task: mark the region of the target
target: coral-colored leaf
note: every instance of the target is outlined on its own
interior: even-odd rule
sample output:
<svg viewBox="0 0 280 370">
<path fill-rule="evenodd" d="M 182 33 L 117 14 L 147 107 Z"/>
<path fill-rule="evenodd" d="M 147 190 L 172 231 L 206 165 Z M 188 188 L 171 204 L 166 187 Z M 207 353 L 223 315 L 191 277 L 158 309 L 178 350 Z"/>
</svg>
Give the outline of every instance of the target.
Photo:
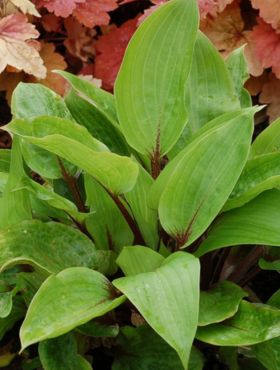
<svg viewBox="0 0 280 370">
<path fill-rule="evenodd" d="M 91 28 L 97 25 L 108 25 L 110 20 L 110 16 L 109 16 L 108 12 L 113 10 L 118 7 L 116 0 L 87 0 L 86 2 L 78 4 L 72 14 L 78 19 L 78 21 L 86 26 Z"/>
<path fill-rule="evenodd" d="M 103 88 L 108 90 L 112 90 L 116 76 L 123 58 L 126 47 L 129 41 L 136 29 L 138 19 L 136 18 L 126 22 L 120 27 L 112 26 L 111 30 L 106 34 L 101 36 L 98 40 L 95 45 L 97 54 L 95 62 L 94 74 L 96 78 L 101 79 Z"/>
<path fill-rule="evenodd" d="M 278 29 L 276 28 L 280 28 L 280 5 L 279 0 L 252 0 L 251 2 L 253 7 L 256 9 L 259 9 L 261 18 L 263 18 L 267 23 L 271 24 L 273 28 Z"/>
<path fill-rule="evenodd" d="M 56 69 L 62 70 L 66 69 L 67 65 L 64 60 L 63 56 L 55 52 L 55 45 L 52 43 L 42 43 L 42 47 L 40 52 L 41 58 L 42 58 L 47 69 L 47 75 L 45 79 L 41 80 L 31 79 L 30 77 L 29 82 L 39 82 L 50 88 L 58 93 L 58 94 L 63 95 L 65 91 L 66 85 L 65 79 L 57 74 L 52 72 L 52 70 L 58 70 Z"/>
<path fill-rule="evenodd" d="M 262 92 L 260 96 L 260 102 L 265 104 L 269 104 L 268 108 L 267 109 L 267 113 L 270 119 L 270 122 L 272 122 L 276 119 L 280 117 L 280 80 L 278 79 L 271 73 L 269 77 L 269 80 L 264 84 Z"/>
<path fill-rule="evenodd" d="M 22 70 L 39 78 L 45 78 L 46 74 L 46 69 L 43 65 L 43 62 L 33 43 L 27 42 L 40 36 L 38 32 L 33 25 L 27 22 L 27 18 L 23 14 L 17 13 L 3 18 L 0 21 L 0 73 L 9 65 L 19 70 Z"/>
<path fill-rule="evenodd" d="M 57 17 L 53 14 L 44 14 L 42 17 L 41 22 L 44 28 L 47 32 L 59 32 L 61 29 L 61 18 Z"/>
<path fill-rule="evenodd" d="M 233 2 L 233 0 L 198 0 L 198 3 L 200 11 L 201 18 L 204 19 L 208 14 L 214 17 L 218 15 L 217 14 L 221 12 L 225 9 L 227 5 Z"/>
<path fill-rule="evenodd" d="M 72 14 L 78 3 L 83 3 L 87 0 L 38 0 L 36 3 L 38 7 L 45 7 L 49 12 L 53 12 L 57 16 L 65 17 L 65 18 Z"/>
<path fill-rule="evenodd" d="M 261 63 L 263 68 L 272 68 L 272 70 L 279 79 L 280 77 L 280 34 L 275 31 L 272 26 L 266 23 L 259 17 L 258 23 L 253 29 L 250 34 L 251 45 L 253 49 L 255 54 Z"/>
<path fill-rule="evenodd" d="M 206 19 L 201 22 L 201 29 L 208 37 L 222 54 L 226 56 L 232 51 L 247 42 L 244 33 L 244 23 L 242 19 L 239 4 L 235 2 L 226 7 L 226 9 L 215 18 L 210 17 Z"/>
</svg>

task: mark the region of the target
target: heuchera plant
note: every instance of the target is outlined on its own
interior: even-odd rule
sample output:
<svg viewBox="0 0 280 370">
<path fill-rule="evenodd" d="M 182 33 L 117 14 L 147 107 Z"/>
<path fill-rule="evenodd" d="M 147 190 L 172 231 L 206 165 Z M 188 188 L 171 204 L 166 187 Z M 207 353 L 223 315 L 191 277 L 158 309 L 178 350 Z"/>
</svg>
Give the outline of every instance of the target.
<svg viewBox="0 0 280 370">
<path fill-rule="evenodd" d="M 72 86 L 64 100 L 44 86 L 36 84 L 20 84 L 14 92 L 12 102 L 13 120 L 5 127 L 13 136 L 13 150 L 0 150 L 0 226 L 0 290 L 0 337 L 5 346 L 0 358 L 1 364 L 23 369 L 68 370 L 102 369 L 125 370 L 147 370 L 192 369 L 213 368 L 209 357 L 231 369 L 264 368 L 274 370 L 280 369 L 280 289 L 267 301 L 262 301 L 248 284 L 260 270 L 280 270 L 280 190 L 280 121 L 276 122 L 260 134 L 252 144 L 254 114 L 261 108 L 252 106 L 250 96 L 242 86 L 247 74 L 242 49 L 237 50 L 224 61 L 206 37 L 198 31 L 198 12 L 196 0 L 172 0 L 155 11 L 139 28 L 129 44 L 115 86 L 115 96 L 67 72 L 59 72 Z M 16 335 L 10 335 L 20 326 L 20 346 Z"/>
</svg>

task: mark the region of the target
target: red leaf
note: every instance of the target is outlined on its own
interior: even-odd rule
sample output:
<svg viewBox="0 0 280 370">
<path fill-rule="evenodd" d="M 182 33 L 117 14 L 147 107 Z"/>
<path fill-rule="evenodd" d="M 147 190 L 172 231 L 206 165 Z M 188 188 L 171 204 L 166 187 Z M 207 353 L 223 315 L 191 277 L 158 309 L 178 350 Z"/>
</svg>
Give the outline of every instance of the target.
<svg viewBox="0 0 280 370">
<path fill-rule="evenodd" d="M 260 13 L 260 15 L 267 23 L 271 24 L 273 28 L 280 28 L 280 5 L 279 0 L 252 0 L 252 5 L 255 9 L 259 9 Z"/>
<path fill-rule="evenodd" d="M 54 12 L 55 16 L 60 16 L 65 18 L 72 14 L 78 3 L 83 3 L 87 0 L 38 0 L 36 3 L 38 8 L 39 7 L 44 7 L 50 12 Z"/>
<path fill-rule="evenodd" d="M 269 104 L 268 108 L 267 109 L 267 113 L 270 119 L 270 122 L 272 122 L 280 116 L 280 80 L 276 78 L 273 74 L 270 74 L 269 79 L 264 85 L 263 90 L 260 96 L 260 102 L 265 104 Z"/>
<path fill-rule="evenodd" d="M 200 13 L 202 20 L 204 17 L 205 19 L 208 14 L 214 17 L 218 15 L 217 14 L 221 12 L 225 9 L 227 5 L 233 2 L 235 0 L 198 0 L 199 10 L 200 8 Z"/>
<path fill-rule="evenodd" d="M 118 72 L 121 63 L 123 58 L 126 47 L 129 41 L 136 29 L 138 18 L 125 22 L 121 27 L 112 26 L 111 30 L 106 34 L 101 36 L 98 40 L 95 45 L 97 54 L 95 62 L 94 75 L 98 78 L 102 80 L 102 84 L 103 88 L 109 90 L 109 91 L 113 90 L 114 82 Z"/>
<path fill-rule="evenodd" d="M 97 25 L 108 25 L 110 20 L 110 16 L 109 16 L 108 12 L 113 10 L 118 7 L 117 0 L 88 0 L 85 2 L 77 5 L 77 6 L 73 12 L 73 14 L 78 20 L 78 21 L 86 26 L 91 28 Z"/>
<path fill-rule="evenodd" d="M 260 61 L 263 68 L 271 68 L 278 78 L 280 78 L 280 34 L 275 31 L 272 26 L 266 23 L 260 18 L 258 20 L 258 25 L 254 27 L 250 34 L 251 46 L 255 54 Z"/>
</svg>

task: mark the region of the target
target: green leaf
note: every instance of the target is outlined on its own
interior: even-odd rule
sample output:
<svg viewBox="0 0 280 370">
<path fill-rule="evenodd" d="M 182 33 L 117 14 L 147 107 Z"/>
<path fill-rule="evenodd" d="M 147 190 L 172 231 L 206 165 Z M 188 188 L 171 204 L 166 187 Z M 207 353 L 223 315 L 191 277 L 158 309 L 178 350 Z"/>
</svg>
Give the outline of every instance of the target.
<svg viewBox="0 0 280 370">
<path fill-rule="evenodd" d="M 205 326 L 214 323 L 220 322 L 233 316 L 237 311 L 242 298 L 246 297 L 248 294 L 238 286 L 228 281 L 223 281 L 216 286 L 212 289 L 208 291 L 202 291 L 200 294 L 199 319 L 198 324 L 200 326 Z"/>
<path fill-rule="evenodd" d="M 259 267 L 264 270 L 272 270 L 280 271 L 280 259 L 273 261 L 268 261 L 262 258 L 262 259 L 259 260 Z"/>
<path fill-rule="evenodd" d="M 20 335 L 22 346 L 22 350 L 34 343 L 47 339 L 54 338 L 68 332 L 74 328 L 87 322 L 96 317 L 101 316 L 110 311 L 119 305 L 125 300 L 124 296 L 117 297 L 111 284 L 106 277 L 98 272 L 82 267 L 73 267 L 62 271 L 56 275 L 50 276 L 41 286 L 39 290 L 34 297 L 29 307 L 24 321 L 20 330 Z"/>
<path fill-rule="evenodd" d="M 253 143 L 251 149 L 251 157 L 274 152 L 278 152 L 280 149 L 280 119 L 278 119 L 271 124 L 264 130 L 259 134 Z"/>
<path fill-rule="evenodd" d="M 21 272 L 17 273 L 16 278 L 17 278 L 16 285 L 16 290 L 21 292 L 21 295 L 25 302 L 28 307 L 33 298 L 36 292 L 37 292 L 41 285 L 48 276 L 48 273 L 44 271 L 38 269 L 32 272 Z"/>
<path fill-rule="evenodd" d="M 99 88 L 92 83 L 84 79 L 65 71 L 54 71 L 66 79 L 70 84 L 73 89 L 80 95 L 87 100 L 94 104 L 97 109 L 108 119 L 113 123 L 117 124 L 117 119 L 114 96 L 110 93 L 106 91 Z"/>
<path fill-rule="evenodd" d="M 280 310 L 267 305 L 248 303 L 250 302 L 243 301 L 240 305 L 237 314 L 233 317 L 221 323 L 209 325 L 203 327 L 199 327 L 196 334 L 196 338 L 204 342 L 215 345 L 224 346 L 244 346 L 258 343 L 280 336 Z"/>
<path fill-rule="evenodd" d="M 204 232 L 219 212 L 230 194 L 245 164 L 249 151 L 253 126 L 253 119 L 254 109 L 246 109 L 234 119 L 207 131 L 196 139 L 188 146 L 183 155 L 178 155 L 179 159 L 173 159 L 174 169 L 166 170 L 172 173 L 167 182 L 159 201 L 159 217 L 162 225 L 166 232 L 176 239 L 181 246 L 188 246 Z"/>
<path fill-rule="evenodd" d="M 173 254 L 164 261 L 161 266 L 154 271 L 117 279 L 112 282 L 136 307 L 152 328 L 172 347 L 176 350 L 182 362 L 185 369 L 187 369 L 191 347 L 194 337 L 198 321 L 199 299 L 199 261 L 190 254 L 183 252 L 178 252 Z"/>
<path fill-rule="evenodd" d="M 87 237 L 77 230 L 71 227 L 55 222 L 46 223 L 36 220 L 31 221 L 25 221 L 0 232 L 0 247 L 1 251 L 0 258 L 0 267 L 2 271 L 7 268 L 15 264 L 28 263 L 37 266 L 50 273 L 58 272 L 68 267 L 75 266 L 88 266 L 102 271 L 107 270 L 109 262 L 108 255 L 105 251 L 97 251 L 93 243 Z"/>
<path fill-rule="evenodd" d="M 26 310 L 26 306 L 25 306 L 23 301 L 20 297 L 16 296 L 13 299 L 13 304 L 12 309 L 10 313 L 7 317 L 3 318 L 0 318 L 0 340 L 3 340 L 2 339 L 6 333 L 7 332 L 11 329 L 12 329 L 16 322 L 17 322 L 24 317 Z"/>
<path fill-rule="evenodd" d="M 280 367 L 280 335 L 278 338 L 272 339 L 256 345 L 252 347 L 253 352 L 256 357 L 267 369 L 272 370 L 278 370 Z M 274 306 L 280 310 L 280 289 L 268 300 L 267 304 Z"/>
<path fill-rule="evenodd" d="M 82 364 L 81 359 L 77 352 L 77 345 L 75 337 L 71 332 L 62 336 L 39 343 L 39 353 L 41 362 L 43 366 L 44 370 L 60 370 L 64 369 L 71 370 L 86 370 L 87 368 Z M 88 365 L 88 369 L 93 369 L 86 360 L 84 360 Z"/>
<path fill-rule="evenodd" d="M 132 38 L 126 51 L 124 59 L 115 84 L 115 92 L 118 115 L 123 132 L 129 144 L 140 153 L 152 156 L 161 156 L 168 152 L 176 142 L 187 122 L 188 116 L 185 104 L 185 86 L 191 67 L 193 52 L 198 26 L 198 16 L 197 1 L 174 0 L 162 6 L 143 22 Z"/>
<path fill-rule="evenodd" d="M 280 184 L 280 153 L 269 153 L 254 158 L 248 161 L 235 187 L 223 209 L 225 211 L 242 206 L 263 192 L 270 189 L 278 187 Z"/>
<path fill-rule="evenodd" d="M 11 291 L 9 292 L 1 292 L 0 295 L 0 319 L 5 318 L 9 315 L 12 309 L 13 297 L 13 292 Z"/>
<path fill-rule="evenodd" d="M 135 328 L 127 326 L 121 329 L 121 331 L 117 339 L 115 353 L 115 359 L 111 370 L 148 370 L 155 369 L 166 370 L 175 369 L 182 370 L 183 368 L 179 358 L 173 348 L 172 348 L 147 325 L 142 325 L 141 327 Z"/>
<path fill-rule="evenodd" d="M 66 103 L 73 116 L 78 123 L 86 127 L 91 134 L 99 140 L 105 143 L 112 152 L 123 155 L 129 155 L 130 151 L 128 146 L 125 140 L 123 135 L 120 130 L 120 127 L 114 124 L 103 114 L 98 110 L 94 104 L 84 99 L 72 90 L 67 96 L 65 100 Z"/>
<path fill-rule="evenodd" d="M 9 172 L 11 159 L 11 150 L 9 149 L 1 149 L 0 152 L 0 172 Z"/>
<path fill-rule="evenodd" d="M 22 179 L 26 176 L 23 167 L 23 163 L 20 148 L 19 138 L 15 135 L 13 139 L 13 144 L 12 148 L 10 170 L 8 179 L 6 185 L 4 189 L 2 198 L 0 198 L 0 230 L 12 225 L 14 225 L 24 220 L 28 220 L 32 218 L 31 207 L 30 202 L 29 195 L 27 190 L 22 188 Z"/>
<path fill-rule="evenodd" d="M 141 246 L 129 246 L 123 248 L 119 256 L 116 261 L 126 276 L 136 275 L 142 273 L 151 272 L 157 269 L 164 261 L 164 257 L 158 253 L 149 248 Z"/>
<path fill-rule="evenodd" d="M 66 105 L 63 100 L 60 96 L 50 89 L 40 84 L 30 83 L 24 83 L 20 82 L 17 86 L 13 93 L 11 106 L 13 117 L 18 118 L 29 119 L 44 115 L 61 117 L 71 119 L 71 115 Z"/>
<path fill-rule="evenodd" d="M 234 50 L 233 50 L 226 60 L 226 64 L 231 76 L 234 86 L 236 92 L 239 98 L 242 107 L 250 107 L 252 104 L 251 97 L 248 91 L 243 87 L 245 82 L 248 80 L 249 76 L 248 67 L 244 54 L 244 45 L 239 48 Z"/>
<path fill-rule="evenodd" d="M 228 370 L 240 370 L 240 368 L 238 364 L 238 348 L 236 347 L 220 347 L 219 352 L 219 357 L 221 358 L 222 362 L 222 363 L 226 365 Z"/>
<path fill-rule="evenodd" d="M 189 121 L 177 143 L 169 155 L 173 156 L 186 147 L 197 131 L 199 131 L 205 124 L 226 112 L 233 111 L 239 109 L 240 105 L 228 70 L 223 59 L 207 37 L 203 33 L 199 32 L 197 38 L 194 50 L 194 54 L 191 72 L 187 84 L 186 97 L 186 101 L 190 116 Z"/>
<path fill-rule="evenodd" d="M 114 194 L 120 194 L 131 190 L 135 185 L 138 174 L 138 165 L 129 158 L 108 152 L 99 152 L 105 146 L 90 136 L 86 129 L 78 124 L 72 123 L 72 127 L 70 127 L 70 121 L 66 121 L 62 119 L 45 117 L 44 119 L 59 125 L 54 130 L 49 133 L 43 130 L 40 132 L 42 116 L 38 121 L 34 120 L 23 125 L 21 121 L 14 121 L 6 127 L 7 129 L 22 136 L 25 140 L 61 157 L 67 160 L 91 175 L 102 185 Z M 39 128 L 39 132 L 33 130 L 33 126 Z M 67 133 L 67 124 L 69 124 L 70 129 Z M 62 132 L 64 127 L 66 132 Z M 88 135 L 84 136 L 85 131 Z"/>
<path fill-rule="evenodd" d="M 208 233 L 207 239 L 201 244 L 195 255 L 199 257 L 211 251 L 224 247 L 233 246 L 242 244 L 259 245 L 280 246 L 280 236 L 279 232 L 280 226 L 280 211 L 279 207 L 280 201 L 280 191 L 276 190 L 269 190 L 260 195 L 256 198 L 242 207 L 232 210 L 221 215 L 211 227 Z"/>
<path fill-rule="evenodd" d="M 147 195 L 149 192 L 154 182 L 151 176 L 140 166 L 137 181 L 133 189 L 125 194 L 125 198 L 128 202 L 130 208 L 137 224 L 145 241 L 146 245 L 149 245 L 151 248 L 156 249 L 158 245 L 159 241 L 158 230 L 158 217 L 157 212 L 149 207 L 147 199 Z"/>
<path fill-rule="evenodd" d="M 101 185 L 91 177 L 86 174 L 84 178 L 87 198 L 87 203 L 90 207 L 91 214 L 87 217 L 85 222 L 87 229 L 93 237 L 98 249 L 107 250 L 114 249 L 112 250 L 119 252 L 124 245 L 130 245 L 133 241 L 134 237 L 127 223 L 119 209 L 109 195 Z"/>
</svg>

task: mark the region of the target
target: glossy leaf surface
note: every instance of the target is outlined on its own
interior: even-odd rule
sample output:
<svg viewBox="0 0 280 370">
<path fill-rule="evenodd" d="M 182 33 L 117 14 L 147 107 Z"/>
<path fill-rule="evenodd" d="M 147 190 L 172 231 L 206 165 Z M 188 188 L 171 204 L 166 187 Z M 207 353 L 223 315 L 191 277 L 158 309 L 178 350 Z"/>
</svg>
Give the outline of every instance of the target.
<svg viewBox="0 0 280 370">
<path fill-rule="evenodd" d="M 59 274 L 50 276 L 42 285 L 34 297 L 29 307 L 20 331 L 21 344 L 23 349 L 34 343 L 47 339 L 57 337 L 68 332 L 74 328 L 87 322 L 94 318 L 102 315 L 118 306 L 125 300 L 124 296 L 117 297 L 112 286 L 105 276 L 95 271 L 81 267 L 74 267 L 62 271 Z"/>
<path fill-rule="evenodd" d="M 203 326 L 222 321 L 233 316 L 237 311 L 242 298 L 246 297 L 248 294 L 238 286 L 228 281 L 220 282 L 216 287 L 208 291 L 202 291 L 200 294 L 200 299 L 199 320 L 198 325 Z"/>
</svg>

